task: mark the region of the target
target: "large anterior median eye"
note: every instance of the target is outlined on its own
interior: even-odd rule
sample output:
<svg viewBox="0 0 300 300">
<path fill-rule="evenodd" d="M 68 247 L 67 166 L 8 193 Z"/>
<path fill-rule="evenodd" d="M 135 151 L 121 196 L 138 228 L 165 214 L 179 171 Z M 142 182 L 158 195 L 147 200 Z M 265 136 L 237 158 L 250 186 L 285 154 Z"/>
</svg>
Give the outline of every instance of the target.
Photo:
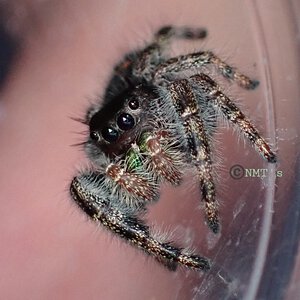
<svg viewBox="0 0 300 300">
<path fill-rule="evenodd" d="M 111 127 L 106 127 L 101 130 L 102 137 L 108 142 L 115 142 L 118 138 L 119 135 L 117 130 Z"/>
<path fill-rule="evenodd" d="M 130 114 L 126 113 L 123 113 L 119 115 L 117 119 L 117 124 L 119 128 L 125 131 L 130 129 L 134 127 L 135 123 L 134 119 Z"/>
</svg>

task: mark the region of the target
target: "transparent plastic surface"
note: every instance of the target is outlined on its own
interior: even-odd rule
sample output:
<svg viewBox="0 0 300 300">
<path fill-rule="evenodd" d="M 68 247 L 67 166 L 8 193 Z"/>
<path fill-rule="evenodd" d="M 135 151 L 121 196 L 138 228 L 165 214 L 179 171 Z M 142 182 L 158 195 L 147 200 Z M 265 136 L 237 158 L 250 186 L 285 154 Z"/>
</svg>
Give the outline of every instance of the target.
<svg viewBox="0 0 300 300">
<path fill-rule="evenodd" d="M 236 196 L 240 209 L 236 215 L 240 229 L 231 231 L 226 237 L 227 245 L 218 250 L 223 258 L 219 257 L 221 268 L 217 268 L 218 275 L 211 279 L 206 279 L 202 282 L 203 292 L 199 291 L 199 299 L 245 299 L 298 299 L 300 295 L 294 288 L 292 273 L 297 270 L 296 265 L 299 237 L 299 214 L 300 202 L 299 179 L 299 99 L 300 93 L 298 84 L 299 80 L 300 63 L 299 50 L 299 3 L 294 2 L 276 3 L 255 1 L 248 5 L 248 19 L 256 47 L 258 63 L 260 71 L 259 77 L 263 86 L 263 98 L 265 102 L 265 124 L 269 130 L 268 135 L 271 139 L 276 139 L 279 161 L 275 167 L 268 164 L 266 173 L 260 172 L 261 180 L 249 189 L 248 183 L 241 182 L 240 196 Z M 249 183 L 258 175 L 249 170 Z M 248 160 L 241 165 L 251 167 L 253 162 Z M 206 290 L 211 283 L 211 291 Z M 215 281 L 219 281 L 219 288 Z M 290 293 L 291 288 L 294 292 Z"/>
<path fill-rule="evenodd" d="M 266 0 L 262 1 L 202 1 L 198 0 L 178 1 L 33 1 L 10 1 L 8 22 L 14 32 L 22 37 L 22 51 L 1 94 L 0 107 L 0 140 L 3 141 L 0 152 L 1 177 L 0 184 L 1 191 L 0 234 L 2 242 L 0 259 L 1 271 L 0 290 L 4 299 L 26 298 L 31 299 L 152 299 L 300 299 L 300 291 L 298 286 L 300 258 L 297 262 L 299 233 L 300 193 L 299 152 L 300 108 L 299 1 Z M 163 186 L 161 200 L 151 207 L 147 220 L 163 231 L 171 232 L 177 244 L 192 245 L 195 251 L 212 259 L 212 270 L 206 274 L 183 270 L 172 273 L 137 250 L 119 240 L 87 220 L 71 201 L 67 191 L 71 178 L 87 163 L 80 148 L 69 146 L 85 140 L 86 128 L 69 117 L 83 117 L 91 102 L 103 93 L 113 67 L 125 53 L 143 45 L 161 25 L 167 24 L 205 27 L 208 31 L 207 40 L 198 42 L 174 42 L 169 53 L 175 55 L 203 49 L 211 50 L 244 73 L 260 81 L 260 86 L 254 91 L 246 91 L 226 81 L 212 71 L 207 70 L 242 109 L 272 146 L 278 155 L 278 163 L 274 165 L 266 163 L 232 126 L 221 122 L 213 143 L 216 160 L 215 167 L 222 228 L 221 234 L 214 236 L 205 225 L 203 212 L 199 207 L 200 194 L 196 183 L 188 173 L 181 188 Z M 243 166 L 247 176 L 237 179 L 229 174 L 234 166 Z"/>
</svg>

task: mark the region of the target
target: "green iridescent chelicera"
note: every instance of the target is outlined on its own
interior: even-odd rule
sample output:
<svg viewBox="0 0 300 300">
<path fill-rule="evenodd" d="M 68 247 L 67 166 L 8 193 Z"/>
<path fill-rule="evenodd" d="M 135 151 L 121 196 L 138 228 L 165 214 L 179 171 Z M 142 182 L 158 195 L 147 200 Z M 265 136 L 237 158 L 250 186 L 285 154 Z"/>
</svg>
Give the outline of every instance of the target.
<svg viewBox="0 0 300 300">
<path fill-rule="evenodd" d="M 128 171 L 136 171 L 139 169 L 143 168 L 144 164 L 141 155 L 148 152 L 148 147 L 146 141 L 147 139 L 150 135 L 150 133 L 146 132 L 144 133 L 143 133 L 135 146 L 130 148 L 125 157 L 125 160 L 127 164 L 127 167 Z"/>
</svg>

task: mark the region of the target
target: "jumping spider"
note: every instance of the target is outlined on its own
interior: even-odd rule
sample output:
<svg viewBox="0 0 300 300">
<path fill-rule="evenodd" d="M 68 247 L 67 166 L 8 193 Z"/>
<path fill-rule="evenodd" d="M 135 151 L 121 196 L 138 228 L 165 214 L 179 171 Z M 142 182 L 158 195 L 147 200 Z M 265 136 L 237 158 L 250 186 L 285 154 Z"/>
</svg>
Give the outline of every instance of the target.
<svg viewBox="0 0 300 300">
<path fill-rule="evenodd" d="M 171 242 L 155 235 L 150 227 L 141 219 L 141 215 L 146 212 L 146 205 L 158 200 L 160 183 L 167 182 L 173 185 L 179 185 L 186 170 L 192 167 L 196 170 L 200 189 L 205 206 L 206 223 L 215 234 L 219 232 L 219 220 L 214 179 L 212 175 L 211 139 L 216 123 L 216 116 L 219 114 L 236 126 L 262 156 L 270 163 L 276 162 L 276 156 L 246 116 L 222 91 L 218 84 L 209 76 L 198 71 L 207 66 L 213 66 L 226 78 L 232 80 L 245 89 L 253 90 L 259 82 L 250 79 L 225 63 L 210 51 L 202 51 L 167 59 L 163 53 L 172 38 L 199 39 L 206 37 L 206 30 L 200 29 L 165 26 L 155 33 L 153 41 L 143 49 L 129 53 L 114 69 L 113 75 L 106 89 L 103 103 L 100 108 L 94 107 L 89 110 L 84 123 L 89 126 L 90 137 L 84 144 L 85 151 L 92 164 L 91 169 L 74 177 L 70 188 L 73 199 L 91 218 L 116 234 L 157 259 L 171 270 L 175 270 L 178 264 L 194 269 L 206 271 L 210 269 L 210 263 L 208 259 L 176 246 Z M 191 74 L 187 75 L 187 69 Z"/>
</svg>

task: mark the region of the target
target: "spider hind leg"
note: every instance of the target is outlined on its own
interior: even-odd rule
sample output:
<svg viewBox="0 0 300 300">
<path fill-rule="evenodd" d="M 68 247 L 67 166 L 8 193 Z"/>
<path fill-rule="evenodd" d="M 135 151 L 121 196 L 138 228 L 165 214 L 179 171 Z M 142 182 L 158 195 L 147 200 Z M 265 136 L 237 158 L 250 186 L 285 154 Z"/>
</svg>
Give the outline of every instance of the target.
<svg viewBox="0 0 300 300">
<path fill-rule="evenodd" d="M 135 61 L 133 65 L 133 73 L 135 77 L 143 78 L 147 81 L 152 81 L 153 76 L 155 68 L 163 61 L 165 60 L 163 56 L 164 51 L 173 39 L 184 39 L 191 40 L 202 39 L 206 37 L 207 33 L 206 29 L 202 28 L 181 27 L 165 26 L 157 31 L 154 36 L 152 43 L 148 44 L 145 48 L 137 52 L 138 57 Z"/>
</svg>

